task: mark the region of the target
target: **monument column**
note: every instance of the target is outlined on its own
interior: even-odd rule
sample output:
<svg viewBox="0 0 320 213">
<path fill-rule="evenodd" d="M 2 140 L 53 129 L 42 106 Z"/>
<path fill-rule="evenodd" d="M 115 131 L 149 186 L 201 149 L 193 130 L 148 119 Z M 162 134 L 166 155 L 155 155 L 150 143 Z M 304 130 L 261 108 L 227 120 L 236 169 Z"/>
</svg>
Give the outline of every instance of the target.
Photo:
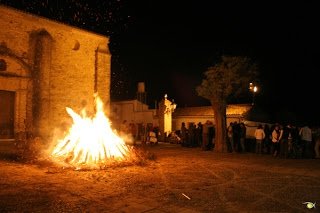
<svg viewBox="0 0 320 213">
<path fill-rule="evenodd" d="M 161 135 L 160 137 L 160 141 L 165 141 L 166 137 L 171 133 L 172 129 L 172 114 L 174 111 L 177 105 L 176 105 L 173 100 L 172 102 L 167 99 L 167 94 L 165 94 L 164 98 L 160 101 L 158 110 L 159 110 L 158 114 L 159 118 L 159 127 Z"/>
</svg>

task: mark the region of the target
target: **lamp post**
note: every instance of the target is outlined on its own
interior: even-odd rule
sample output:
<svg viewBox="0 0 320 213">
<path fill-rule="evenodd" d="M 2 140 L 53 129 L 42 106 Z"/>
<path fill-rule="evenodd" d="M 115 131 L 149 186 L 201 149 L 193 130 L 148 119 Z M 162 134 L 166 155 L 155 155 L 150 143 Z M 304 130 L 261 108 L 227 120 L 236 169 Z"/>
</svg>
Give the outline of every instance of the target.
<svg viewBox="0 0 320 213">
<path fill-rule="evenodd" d="M 258 87 L 252 83 L 249 84 L 249 89 L 252 93 L 252 105 L 254 105 L 255 99 L 254 101 L 255 97 L 255 93 L 258 91 Z"/>
</svg>

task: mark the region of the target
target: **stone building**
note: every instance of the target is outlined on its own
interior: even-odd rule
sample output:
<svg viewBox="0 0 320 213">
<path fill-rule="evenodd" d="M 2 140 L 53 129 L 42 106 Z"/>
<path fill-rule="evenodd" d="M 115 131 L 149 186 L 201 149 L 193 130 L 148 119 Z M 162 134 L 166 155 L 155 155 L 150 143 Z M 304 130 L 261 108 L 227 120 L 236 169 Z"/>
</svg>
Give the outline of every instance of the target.
<svg viewBox="0 0 320 213">
<path fill-rule="evenodd" d="M 19 136 L 27 137 L 30 135 L 39 136 L 46 140 L 50 137 L 54 128 L 59 127 L 62 123 L 71 121 L 69 116 L 66 112 L 66 107 L 70 107 L 78 113 L 85 105 L 89 112 L 93 112 L 94 100 L 94 95 L 96 91 L 102 99 L 108 112 L 110 101 L 110 77 L 111 55 L 108 48 L 108 37 L 53 21 L 45 18 L 33 15 L 0 5 L 0 105 L 0 139 L 10 139 Z"/>
<path fill-rule="evenodd" d="M 123 120 L 127 120 L 128 122 L 135 123 L 139 128 L 144 123 L 154 127 L 158 127 L 162 136 L 167 135 L 172 131 L 180 130 L 182 122 L 184 122 L 188 128 L 191 123 L 196 124 L 200 122 L 204 124 L 208 119 L 214 123 L 214 114 L 212 106 L 188 107 L 179 107 L 173 102 L 168 100 L 166 96 L 159 103 L 157 109 L 150 109 L 149 106 L 137 100 L 128 100 L 111 102 L 111 117 L 115 124 L 116 128 Z M 251 104 L 231 104 L 227 106 L 227 115 L 226 113 L 227 125 L 231 122 L 242 122 L 250 124 L 255 129 L 256 125 L 246 120 L 244 116 L 252 106 Z M 251 129 L 248 133 L 248 136 L 251 136 Z M 163 136 L 161 139 L 164 140 Z"/>
<path fill-rule="evenodd" d="M 140 125 L 143 123 L 148 124 L 152 126 L 158 126 L 159 124 L 158 118 L 157 111 L 156 109 L 149 109 L 149 106 L 143 103 L 138 100 L 134 99 L 134 100 L 112 101 L 111 103 L 110 112 L 110 119 L 112 120 L 114 128 L 118 129 L 120 128 L 120 124 L 125 120 L 129 123 L 131 122 Z"/>
<path fill-rule="evenodd" d="M 173 112 L 172 117 L 172 127 L 173 131 L 176 130 L 180 130 L 182 122 L 184 122 L 185 123 L 187 127 L 192 123 L 196 125 L 200 122 L 203 124 L 208 120 L 214 123 L 214 114 L 212 106 L 201 106 L 197 107 L 183 107 L 181 108 L 179 107 Z M 250 110 L 252 106 L 251 104 L 230 104 L 227 106 L 226 113 L 226 119 L 227 125 L 231 122 L 245 122 L 244 114 Z"/>
</svg>

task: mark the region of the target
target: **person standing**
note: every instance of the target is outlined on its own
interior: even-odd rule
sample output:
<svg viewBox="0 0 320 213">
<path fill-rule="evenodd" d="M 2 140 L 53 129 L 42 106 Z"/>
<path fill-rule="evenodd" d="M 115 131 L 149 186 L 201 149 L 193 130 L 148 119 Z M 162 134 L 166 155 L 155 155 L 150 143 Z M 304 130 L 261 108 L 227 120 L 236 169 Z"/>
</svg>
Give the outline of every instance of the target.
<svg viewBox="0 0 320 213">
<path fill-rule="evenodd" d="M 319 151 L 320 145 L 320 128 L 318 127 L 315 131 L 314 137 L 315 143 L 314 149 L 315 153 L 315 158 L 320 159 L 320 149 Z"/>
<path fill-rule="evenodd" d="M 263 142 L 263 152 L 269 154 L 271 149 L 271 132 L 270 128 L 268 124 L 265 124 L 264 126 L 265 138 Z"/>
<path fill-rule="evenodd" d="M 187 133 L 188 135 L 187 131 L 188 131 L 186 127 L 185 122 L 182 122 L 181 127 L 181 144 L 182 146 L 186 146 L 187 144 Z"/>
<path fill-rule="evenodd" d="M 197 146 L 201 147 L 202 143 L 202 137 L 203 125 L 200 121 L 197 125 L 196 131 L 197 135 Z"/>
<path fill-rule="evenodd" d="M 292 157 L 293 151 L 293 126 L 290 124 L 288 124 L 286 128 L 287 128 L 288 133 L 287 138 L 287 151 L 288 157 Z"/>
<path fill-rule="evenodd" d="M 281 139 L 281 135 L 280 126 L 277 124 L 276 124 L 273 131 L 272 132 L 272 153 L 275 158 L 278 155 L 279 151 L 279 143 Z"/>
<path fill-rule="evenodd" d="M 188 146 L 191 147 L 195 147 L 196 145 L 196 127 L 194 123 L 190 123 L 189 125 L 188 132 L 189 133 L 188 136 Z"/>
<path fill-rule="evenodd" d="M 240 138 L 241 152 L 245 152 L 245 148 L 246 132 L 246 127 L 244 123 L 242 121 L 240 124 Z"/>
<path fill-rule="evenodd" d="M 215 128 L 212 122 L 210 121 L 209 120 L 208 131 L 208 141 L 207 150 L 213 150 L 214 146 L 215 130 Z"/>
<path fill-rule="evenodd" d="M 260 123 L 255 131 L 256 147 L 256 152 L 257 154 L 261 154 L 262 152 L 262 143 L 265 138 L 265 133 L 263 128 L 261 124 Z"/>
<path fill-rule="evenodd" d="M 292 143 L 292 136 L 291 129 L 292 131 L 291 124 L 287 124 L 289 125 L 283 127 L 283 133 L 280 142 L 280 157 L 287 158 L 288 156 L 289 144 L 289 142 L 291 147 Z"/>
<path fill-rule="evenodd" d="M 301 139 L 302 152 L 302 156 L 305 158 L 311 158 L 312 153 L 311 155 L 312 149 L 311 150 L 312 140 L 312 132 L 311 128 L 307 125 L 306 125 L 302 127 L 299 132 L 299 135 Z"/>
<path fill-rule="evenodd" d="M 232 129 L 233 135 L 233 150 L 239 152 L 240 148 L 240 133 L 241 129 L 240 128 L 240 124 L 236 121 L 234 122 L 233 123 Z"/>
<path fill-rule="evenodd" d="M 146 145 L 147 137 L 147 127 L 145 123 L 142 123 L 140 132 L 141 136 L 141 141 L 142 145 Z"/>
<path fill-rule="evenodd" d="M 135 121 L 131 121 L 131 123 L 129 123 L 129 132 L 131 136 L 133 143 L 133 145 L 136 145 L 137 129 L 136 126 L 134 122 Z"/>
<path fill-rule="evenodd" d="M 207 147 L 209 143 L 209 126 L 210 122 L 208 119 L 204 124 L 202 130 L 202 142 L 201 149 L 204 151 L 208 150 L 207 149 Z"/>
<path fill-rule="evenodd" d="M 234 147 L 233 134 L 233 124 L 231 121 L 229 125 L 227 128 L 227 139 L 228 137 L 227 143 L 229 151 L 230 152 L 232 153 L 234 151 Z"/>
</svg>

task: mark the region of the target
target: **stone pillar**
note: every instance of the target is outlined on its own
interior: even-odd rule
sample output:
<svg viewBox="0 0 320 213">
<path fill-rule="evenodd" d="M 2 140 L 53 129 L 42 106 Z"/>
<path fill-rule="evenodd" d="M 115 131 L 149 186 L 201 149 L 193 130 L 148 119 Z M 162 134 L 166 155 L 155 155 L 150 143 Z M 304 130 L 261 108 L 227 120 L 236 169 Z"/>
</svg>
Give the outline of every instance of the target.
<svg viewBox="0 0 320 213">
<path fill-rule="evenodd" d="M 105 113 L 109 116 L 110 110 L 110 95 L 111 69 L 111 55 L 108 49 L 108 47 L 106 43 L 105 45 L 101 45 L 97 48 L 96 52 L 95 77 L 95 87 L 94 89 L 103 102 L 104 106 Z"/>
<path fill-rule="evenodd" d="M 50 81 L 51 59 L 52 47 L 53 39 L 46 31 L 42 31 L 37 33 L 34 37 L 35 41 L 34 46 L 35 47 L 34 52 L 33 71 L 32 75 L 33 81 L 33 123 L 34 127 L 35 135 L 47 139 L 50 133 Z"/>
</svg>

